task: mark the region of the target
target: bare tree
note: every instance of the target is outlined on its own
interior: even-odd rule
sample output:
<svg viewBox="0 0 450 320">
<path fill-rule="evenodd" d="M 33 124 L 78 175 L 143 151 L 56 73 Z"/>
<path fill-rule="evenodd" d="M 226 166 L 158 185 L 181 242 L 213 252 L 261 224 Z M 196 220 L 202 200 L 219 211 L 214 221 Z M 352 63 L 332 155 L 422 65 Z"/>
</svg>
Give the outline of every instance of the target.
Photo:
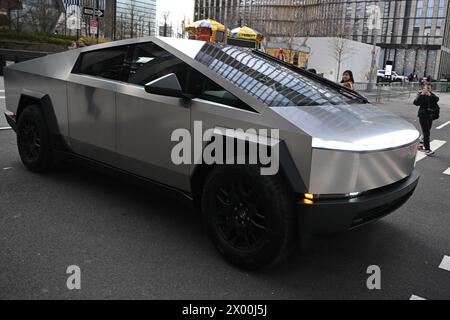
<svg viewBox="0 0 450 320">
<path fill-rule="evenodd" d="M 166 37 L 168 36 L 168 25 L 167 23 L 169 19 L 170 15 L 170 11 L 166 11 L 162 13 L 163 20 L 164 22 L 163 26 L 164 30 L 163 32 L 163 36 Z"/>
<path fill-rule="evenodd" d="M 1 15 L 0 17 L 2 21 L 1 22 L 2 25 L 7 25 L 10 31 L 14 29 L 18 31 L 20 30 L 20 23 L 22 14 L 21 12 L 21 8 L 20 1 L 16 0 L 0 0 L 0 7 L 6 14 L 5 16 Z"/>
<path fill-rule="evenodd" d="M 38 32 L 49 33 L 53 32 L 56 23 L 59 19 L 61 12 L 57 6 L 55 0 L 29 0 L 26 12 L 24 12 L 25 23 L 30 26 L 32 30 Z"/>
<path fill-rule="evenodd" d="M 354 51 L 350 45 L 350 40 L 346 39 L 343 35 L 341 35 L 334 38 L 329 41 L 329 46 L 332 52 L 332 56 L 335 60 L 337 64 L 337 67 L 336 82 L 338 82 L 341 71 L 341 67 L 342 63 L 348 59 L 349 57 Z"/>
<path fill-rule="evenodd" d="M 290 7 L 288 12 L 285 13 L 289 20 L 285 25 L 283 32 L 285 36 L 286 41 L 285 48 L 288 54 L 287 62 L 292 63 L 294 56 L 294 44 L 295 38 L 301 36 L 303 30 L 302 27 L 302 14 L 301 5 L 296 7 Z"/>
</svg>

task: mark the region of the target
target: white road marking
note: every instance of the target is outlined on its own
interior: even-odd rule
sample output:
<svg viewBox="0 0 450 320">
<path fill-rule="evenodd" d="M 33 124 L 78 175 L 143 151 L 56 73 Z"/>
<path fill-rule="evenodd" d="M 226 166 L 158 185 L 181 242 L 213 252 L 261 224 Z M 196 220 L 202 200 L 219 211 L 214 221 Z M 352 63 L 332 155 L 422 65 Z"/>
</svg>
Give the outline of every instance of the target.
<svg viewBox="0 0 450 320">
<path fill-rule="evenodd" d="M 5 96 L 0 96 L 0 99 L 5 99 Z"/>
<path fill-rule="evenodd" d="M 410 299 L 408 300 L 427 300 L 423 298 L 415 295 L 411 295 Z"/>
<path fill-rule="evenodd" d="M 5 90 L 3 89 L 1 89 L 0 92 L 5 92 Z"/>
<path fill-rule="evenodd" d="M 0 130 L 9 130 L 13 128 L 10 127 L 0 127 Z"/>
<path fill-rule="evenodd" d="M 430 144 L 431 150 L 436 151 L 447 143 L 446 141 L 437 140 L 433 140 Z M 422 160 L 427 157 L 424 152 L 420 151 L 419 151 L 416 158 L 416 163 Z"/>
<path fill-rule="evenodd" d="M 3 170 L 10 170 L 14 168 L 11 167 L 7 167 L 3 168 Z"/>
<path fill-rule="evenodd" d="M 437 130 L 441 130 L 442 129 L 448 125 L 450 125 L 450 121 L 449 121 L 445 123 L 436 128 Z"/>
<path fill-rule="evenodd" d="M 443 172 L 443 174 L 450 175 L 450 168 L 447 169 L 447 170 Z"/>
<path fill-rule="evenodd" d="M 448 271 L 450 271 L 450 256 L 444 256 L 444 257 L 439 267 L 441 269 Z"/>
</svg>

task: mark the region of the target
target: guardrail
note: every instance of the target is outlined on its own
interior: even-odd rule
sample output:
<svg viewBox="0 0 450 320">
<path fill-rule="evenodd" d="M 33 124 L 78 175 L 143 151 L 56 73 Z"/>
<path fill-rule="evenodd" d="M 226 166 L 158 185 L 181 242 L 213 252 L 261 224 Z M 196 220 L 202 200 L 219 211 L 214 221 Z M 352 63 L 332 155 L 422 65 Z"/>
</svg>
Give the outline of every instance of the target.
<svg viewBox="0 0 450 320">
<path fill-rule="evenodd" d="M 395 97 L 414 97 L 416 93 L 422 89 L 423 85 L 418 82 L 403 82 L 381 83 L 377 84 L 372 91 L 368 91 L 369 83 L 363 83 L 355 83 L 354 87 L 356 91 L 367 97 L 371 102 L 380 102 L 383 100 L 389 100 Z M 450 92 L 450 82 L 432 82 L 433 91 L 439 93 Z"/>
<path fill-rule="evenodd" d="M 6 49 L 0 48 L 0 76 L 3 76 L 3 69 L 6 65 L 6 61 L 12 61 L 16 63 L 25 61 L 41 57 L 49 54 L 51 53 L 45 52 L 22 50 Z"/>
<path fill-rule="evenodd" d="M 46 52 L 22 50 L 6 49 L 0 48 L 0 56 L 3 56 L 5 60 L 9 61 L 20 62 L 40 57 L 50 54 Z"/>
</svg>

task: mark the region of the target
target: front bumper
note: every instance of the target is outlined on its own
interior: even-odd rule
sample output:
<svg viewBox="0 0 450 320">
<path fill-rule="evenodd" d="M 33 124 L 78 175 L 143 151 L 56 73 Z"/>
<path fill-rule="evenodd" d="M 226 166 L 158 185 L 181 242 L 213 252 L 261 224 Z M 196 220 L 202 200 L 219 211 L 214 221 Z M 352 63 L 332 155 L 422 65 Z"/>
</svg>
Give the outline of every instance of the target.
<svg viewBox="0 0 450 320">
<path fill-rule="evenodd" d="M 15 114 L 10 112 L 5 112 L 4 114 L 6 119 L 8 123 L 15 132 L 17 128 L 16 117 L 15 119 Z"/>
<path fill-rule="evenodd" d="M 299 226 L 302 231 L 313 233 L 318 233 L 339 232 L 348 230 L 365 224 L 378 219 L 391 213 L 403 205 L 409 199 L 416 189 L 419 179 L 418 173 L 414 170 L 410 176 L 394 184 L 371 191 L 360 196 L 353 198 L 330 200 L 315 200 L 313 204 L 298 204 Z"/>
</svg>

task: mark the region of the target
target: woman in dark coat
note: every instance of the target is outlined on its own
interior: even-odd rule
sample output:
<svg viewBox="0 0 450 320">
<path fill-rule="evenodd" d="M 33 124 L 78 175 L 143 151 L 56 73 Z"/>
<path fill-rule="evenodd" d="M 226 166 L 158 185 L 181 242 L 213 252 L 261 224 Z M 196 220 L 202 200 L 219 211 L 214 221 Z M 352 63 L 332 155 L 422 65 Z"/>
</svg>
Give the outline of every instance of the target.
<svg viewBox="0 0 450 320">
<path fill-rule="evenodd" d="M 419 106 L 418 115 L 423 134 L 423 145 L 421 145 L 421 149 L 424 150 L 426 155 L 429 156 L 435 155 L 434 154 L 430 147 L 430 136 L 433 120 L 439 119 L 439 105 L 438 107 L 439 98 L 432 92 L 432 88 L 430 84 L 425 84 L 421 92 L 420 91 L 414 101 L 414 105 Z"/>
</svg>

